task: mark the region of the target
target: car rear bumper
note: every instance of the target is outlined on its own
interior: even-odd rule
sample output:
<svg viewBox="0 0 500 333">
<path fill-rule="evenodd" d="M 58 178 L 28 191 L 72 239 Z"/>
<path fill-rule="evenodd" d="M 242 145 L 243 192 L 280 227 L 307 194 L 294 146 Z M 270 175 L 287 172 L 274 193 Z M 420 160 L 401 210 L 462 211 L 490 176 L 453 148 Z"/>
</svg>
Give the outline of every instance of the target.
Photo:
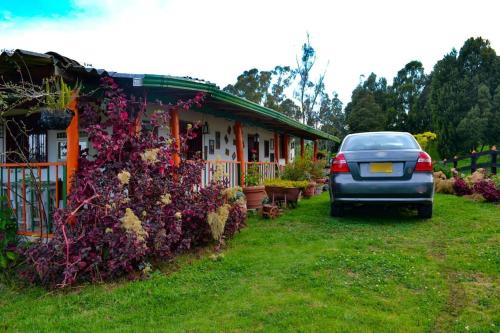
<svg viewBox="0 0 500 333">
<path fill-rule="evenodd" d="M 331 175 L 330 180 L 330 193 L 332 201 L 367 203 L 371 202 L 378 203 L 429 203 L 433 201 L 434 189 L 433 178 L 431 173 L 414 173 L 409 180 L 354 180 L 350 173 L 342 173 L 340 174 Z"/>
</svg>

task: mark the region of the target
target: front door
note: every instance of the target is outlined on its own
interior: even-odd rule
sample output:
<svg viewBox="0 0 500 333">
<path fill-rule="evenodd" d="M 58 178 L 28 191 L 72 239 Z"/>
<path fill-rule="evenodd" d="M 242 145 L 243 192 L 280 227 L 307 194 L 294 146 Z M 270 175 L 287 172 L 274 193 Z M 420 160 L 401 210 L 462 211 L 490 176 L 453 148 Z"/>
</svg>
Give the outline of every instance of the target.
<svg viewBox="0 0 500 333">
<path fill-rule="evenodd" d="M 183 152 L 184 156 L 188 159 L 196 159 L 203 158 L 202 153 L 202 127 L 193 128 L 193 132 L 197 135 L 195 137 L 187 141 L 187 150 Z M 187 133 L 187 129 L 189 122 L 184 121 L 180 121 L 180 132 L 185 135 Z"/>
<path fill-rule="evenodd" d="M 259 161 L 259 142 L 255 140 L 255 135 L 248 135 L 248 161 Z"/>
</svg>

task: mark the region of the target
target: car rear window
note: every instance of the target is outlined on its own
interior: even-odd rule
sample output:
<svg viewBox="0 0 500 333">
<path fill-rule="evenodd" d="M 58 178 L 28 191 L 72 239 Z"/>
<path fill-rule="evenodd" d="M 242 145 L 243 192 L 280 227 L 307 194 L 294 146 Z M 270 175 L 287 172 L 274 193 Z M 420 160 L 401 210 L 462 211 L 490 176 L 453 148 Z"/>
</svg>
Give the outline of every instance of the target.
<svg viewBox="0 0 500 333">
<path fill-rule="evenodd" d="M 367 134 L 350 136 L 346 138 L 342 146 L 341 150 L 346 151 L 375 150 L 387 150 L 410 149 L 420 149 L 414 138 L 410 134 L 396 133 L 375 133 L 373 134 Z"/>
</svg>

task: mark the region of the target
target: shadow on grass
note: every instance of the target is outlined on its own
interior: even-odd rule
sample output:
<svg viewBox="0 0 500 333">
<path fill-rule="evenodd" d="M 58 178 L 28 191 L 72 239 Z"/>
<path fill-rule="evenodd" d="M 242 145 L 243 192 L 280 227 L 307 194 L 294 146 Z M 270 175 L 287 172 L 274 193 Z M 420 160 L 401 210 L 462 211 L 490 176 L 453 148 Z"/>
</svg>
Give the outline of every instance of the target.
<svg viewBox="0 0 500 333">
<path fill-rule="evenodd" d="M 393 224 L 410 224 L 421 223 L 428 220 L 418 218 L 416 208 L 410 208 L 398 205 L 368 204 L 361 204 L 345 208 L 344 216 L 340 218 L 336 218 L 337 222 L 346 224 L 357 223 Z"/>
</svg>

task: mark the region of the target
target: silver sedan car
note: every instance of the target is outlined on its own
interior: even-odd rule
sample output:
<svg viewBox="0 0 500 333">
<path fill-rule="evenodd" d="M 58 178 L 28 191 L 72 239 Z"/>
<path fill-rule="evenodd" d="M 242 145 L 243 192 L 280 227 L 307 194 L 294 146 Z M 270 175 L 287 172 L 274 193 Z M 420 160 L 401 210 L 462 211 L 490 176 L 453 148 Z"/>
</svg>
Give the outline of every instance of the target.
<svg viewBox="0 0 500 333">
<path fill-rule="evenodd" d="M 369 132 L 349 135 L 345 137 L 336 156 L 332 162 L 330 172 L 330 183 L 331 215 L 338 217 L 343 215 L 345 206 L 362 203 L 403 204 L 417 208 L 419 217 L 424 218 L 432 218 L 432 213 L 434 190 L 431 158 L 420 146 L 411 134 L 402 132 Z"/>
</svg>

